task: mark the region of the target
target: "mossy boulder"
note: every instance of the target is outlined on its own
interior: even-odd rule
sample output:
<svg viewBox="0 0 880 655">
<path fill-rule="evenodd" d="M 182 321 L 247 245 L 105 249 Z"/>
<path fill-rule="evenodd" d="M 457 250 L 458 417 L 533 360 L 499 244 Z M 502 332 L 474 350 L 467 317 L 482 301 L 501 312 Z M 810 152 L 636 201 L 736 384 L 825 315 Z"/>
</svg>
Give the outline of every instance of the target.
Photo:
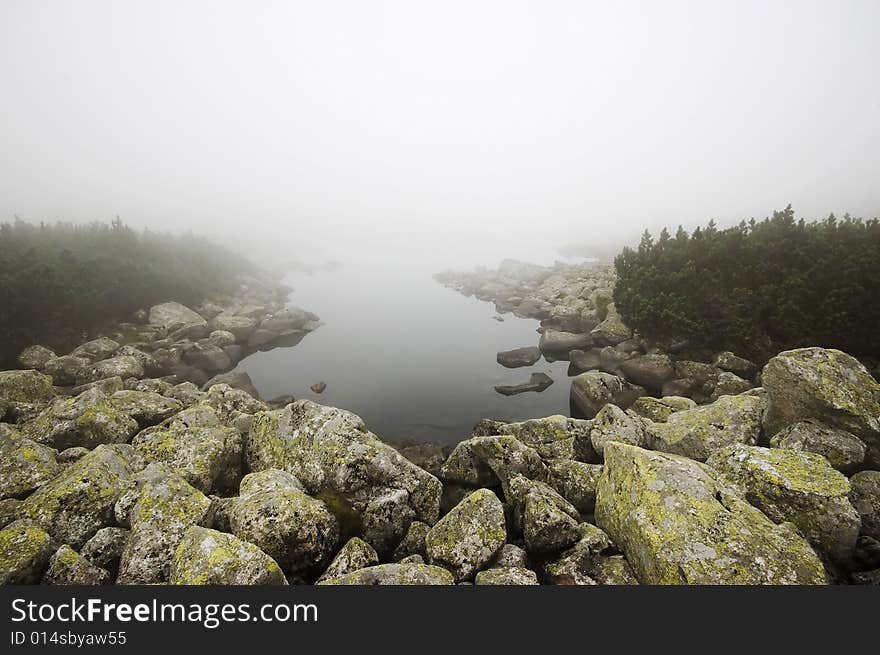
<svg viewBox="0 0 880 655">
<path fill-rule="evenodd" d="M 38 371 L 30 369 L 31 370 L 20 370 L 0 371 L 0 400 L 28 403 L 44 403 L 50 401 L 54 394 L 52 378 Z"/>
<path fill-rule="evenodd" d="M 203 317 L 188 307 L 176 302 L 167 302 L 151 307 L 149 310 L 148 321 L 150 325 L 157 326 L 169 333 L 178 329 L 194 326 L 200 327 L 208 325 Z"/>
<path fill-rule="evenodd" d="M 735 443 L 756 444 L 761 433 L 761 422 L 765 404 L 761 398 L 753 396 L 724 396 L 713 403 L 672 414 L 665 423 L 655 423 L 650 426 L 650 448 L 676 454 L 703 462 L 716 450 Z"/>
<path fill-rule="evenodd" d="M 91 365 L 91 360 L 87 358 L 70 355 L 65 355 L 51 359 L 45 363 L 41 370 L 49 376 L 54 384 L 65 386 L 76 384 L 78 379 L 80 379 L 84 370 Z"/>
<path fill-rule="evenodd" d="M 846 431 L 829 427 L 815 420 L 809 419 L 791 424 L 775 434 L 770 441 L 771 447 L 816 453 L 825 457 L 834 468 L 846 474 L 850 474 L 862 467 L 866 454 L 866 447 L 863 441 L 854 435 Z"/>
<path fill-rule="evenodd" d="M 815 419 L 830 427 L 850 432 L 864 441 L 870 450 L 880 454 L 880 386 L 858 360 L 839 350 L 812 347 L 786 351 L 769 360 L 762 373 L 762 382 L 769 400 L 764 426 L 766 433 L 771 437 L 787 426 L 805 419 Z"/>
<path fill-rule="evenodd" d="M 789 524 L 778 525 L 746 502 L 712 468 L 681 456 L 645 450 L 635 446 L 610 442 L 606 446 L 604 470 L 597 489 L 596 522 L 622 551 L 642 584 L 823 584 L 826 580 L 825 568 L 809 543 Z"/>
<path fill-rule="evenodd" d="M 395 564 L 382 564 L 365 568 L 337 577 L 324 580 L 319 584 L 328 585 L 381 586 L 385 585 L 400 586 L 450 585 L 454 584 L 454 579 L 451 573 L 445 569 L 438 566 L 414 563 L 397 563 Z"/>
<path fill-rule="evenodd" d="M 72 351 L 71 355 L 88 359 L 93 362 L 95 362 L 109 358 L 120 349 L 120 343 L 112 339 L 105 337 L 99 337 L 99 338 L 83 343 Z"/>
<path fill-rule="evenodd" d="M 612 544 L 607 534 L 599 528 L 589 523 L 581 523 L 579 527 L 580 537 L 572 546 L 560 554 L 556 559 L 546 562 L 542 570 L 543 577 L 546 582 L 559 585 L 582 586 L 587 586 L 599 584 L 594 577 L 599 563 L 612 548 Z"/>
<path fill-rule="evenodd" d="M 549 553 L 561 551 L 576 542 L 580 535 L 579 521 L 580 517 L 575 507 L 548 485 L 540 481 L 527 479 L 519 474 L 510 479 L 506 497 L 513 509 L 514 526 L 522 531 L 526 550 L 530 553 Z"/>
<path fill-rule="evenodd" d="M 0 585 L 15 584 L 36 584 L 41 578 L 55 549 L 51 536 L 38 526 L 24 522 L 17 523 L 0 530 Z"/>
<path fill-rule="evenodd" d="M 643 396 L 635 401 L 630 408 L 631 412 L 641 417 L 649 420 L 653 422 L 665 422 L 673 413 L 690 409 L 696 408 L 696 402 L 689 398 L 678 396 L 669 396 L 658 398 L 647 396 Z"/>
<path fill-rule="evenodd" d="M 250 471 L 277 468 L 291 472 L 300 480 L 310 494 L 333 501 L 335 513 L 341 511 L 359 519 L 365 527 L 362 537 L 382 554 L 389 552 L 403 537 L 412 519 L 432 524 L 437 520 L 442 490 L 439 480 L 414 464 L 368 431 L 360 418 L 345 410 L 322 406 L 307 400 L 298 400 L 281 410 L 256 414 L 246 441 L 245 456 Z"/>
<path fill-rule="evenodd" d="M 432 527 L 420 521 L 413 521 L 410 525 L 404 538 L 394 549 L 392 556 L 393 561 L 400 561 L 405 558 L 415 554 L 420 555 L 423 559 L 427 559 L 426 542 L 426 536 Z"/>
<path fill-rule="evenodd" d="M 850 501 L 861 517 L 861 533 L 880 541 L 880 471 L 863 471 L 854 475 L 850 479 L 851 490 L 849 495 Z"/>
<path fill-rule="evenodd" d="M 107 571 L 96 566 L 68 545 L 64 544 L 51 556 L 48 567 L 42 579 L 42 584 L 47 585 L 105 585 L 110 583 L 110 576 Z"/>
<path fill-rule="evenodd" d="M 613 440 L 643 447 L 647 446 L 650 439 L 648 429 L 650 424 L 644 419 L 634 414 L 626 412 L 614 404 L 606 404 L 596 415 L 592 422 L 589 437 L 593 449 L 601 458 L 604 451 L 604 445 L 608 440 Z"/>
<path fill-rule="evenodd" d="M 96 566 L 109 572 L 114 579 L 118 572 L 121 556 L 130 535 L 129 529 L 117 527 L 107 527 L 101 529 L 91 538 L 86 542 L 80 550 L 80 554 Z"/>
<path fill-rule="evenodd" d="M 242 457 L 242 437 L 238 430 L 222 425 L 211 407 L 198 405 L 178 414 L 159 425 L 142 431 L 131 441 L 136 450 L 149 460 L 163 463 L 183 477 L 191 484 L 204 493 L 215 491 L 227 491 L 235 489 L 241 477 Z"/>
<path fill-rule="evenodd" d="M 457 581 L 473 579 L 476 572 L 487 565 L 504 545 L 507 536 L 505 523 L 504 510 L 501 502 L 493 492 L 487 489 L 481 489 L 474 492 L 464 499 L 435 525 L 426 536 L 426 549 L 430 564 L 438 564 L 452 571 Z"/>
<path fill-rule="evenodd" d="M 582 514 L 588 514 L 593 512 L 595 504 L 596 490 L 603 465 L 586 463 L 568 459 L 553 459 L 548 462 L 548 474 L 547 483 Z"/>
<path fill-rule="evenodd" d="M 176 548 L 186 531 L 194 525 L 210 525 L 212 504 L 207 497 L 174 472 L 154 462 L 134 477 L 135 487 L 119 499 L 116 511 L 121 523 L 129 524 L 131 533 L 121 556 L 117 581 L 120 584 L 151 584 L 168 582 L 170 564 Z"/>
<path fill-rule="evenodd" d="M 589 371 L 572 378 L 570 393 L 570 401 L 573 407 L 583 418 L 591 419 L 607 404 L 611 403 L 623 409 L 629 408 L 636 399 L 646 394 L 643 387 L 631 384 L 621 377 L 600 371 Z"/>
<path fill-rule="evenodd" d="M 530 479 L 546 480 L 548 474 L 547 469 L 537 450 L 526 445 L 515 437 L 508 435 L 500 435 L 488 437 L 474 437 L 468 440 L 470 447 L 476 456 L 487 465 L 501 482 L 502 488 L 506 493 L 508 482 L 513 475 L 522 475 Z"/>
<path fill-rule="evenodd" d="M 571 457 L 574 452 L 574 441 L 577 436 L 589 433 L 590 422 L 559 415 L 548 416 L 524 421 L 507 423 L 502 421 L 482 420 L 474 428 L 472 436 L 485 436 L 512 435 L 526 445 L 536 450 L 542 458 L 550 458 Z"/>
<path fill-rule="evenodd" d="M 740 357 L 729 351 L 718 352 L 715 357 L 713 363 L 715 367 L 724 371 L 733 373 L 742 378 L 748 379 L 752 379 L 758 371 L 757 365 L 747 359 Z"/>
<path fill-rule="evenodd" d="M 139 426 L 143 428 L 155 425 L 167 419 L 183 409 L 182 403 L 154 392 L 131 390 L 120 390 L 111 395 L 108 402 L 118 411 L 136 420 Z"/>
<path fill-rule="evenodd" d="M 118 377 L 124 380 L 130 378 L 144 378 L 145 372 L 143 365 L 137 358 L 130 355 L 120 355 L 99 361 L 78 371 L 76 379 L 77 384 L 83 384 L 113 377 Z"/>
<path fill-rule="evenodd" d="M 24 348 L 18 356 L 17 361 L 25 369 L 29 369 L 42 370 L 46 363 L 57 356 L 52 350 L 40 345 L 34 345 Z"/>
<path fill-rule="evenodd" d="M 0 499 L 25 497 L 38 487 L 55 477 L 61 471 L 56 459 L 57 451 L 25 438 L 0 435 Z"/>
<path fill-rule="evenodd" d="M 860 517 L 847 498 L 851 488 L 848 481 L 840 472 L 833 469 L 825 458 L 813 453 L 751 446 L 735 445 L 718 450 L 706 462 L 740 492 L 743 497 L 777 523 L 789 522 L 797 527 L 816 549 L 839 562 L 847 562 L 852 552 L 859 532 Z"/>
<path fill-rule="evenodd" d="M 519 567 L 491 567 L 493 568 L 478 572 L 475 577 L 474 584 L 479 585 L 502 586 L 522 586 L 539 585 L 536 573 L 530 569 Z"/>
<path fill-rule="evenodd" d="M 469 439 L 458 443 L 442 465 L 440 471 L 440 476 L 443 482 L 474 487 L 491 487 L 501 483 L 492 470 L 473 450 Z"/>
<path fill-rule="evenodd" d="M 101 528 L 111 525 L 114 520 L 114 505 L 130 484 L 132 476 L 143 464 L 129 445 L 115 444 L 99 446 L 40 487 L 25 500 L 20 509 L 21 516 L 34 520 L 42 526 L 61 543 L 66 543 L 75 549 L 80 547 Z"/>
<path fill-rule="evenodd" d="M 379 564 L 379 558 L 375 550 L 367 543 L 356 536 L 347 541 L 318 580 L 318 582 L 328 579 L 339 577 L 354 571 Z"/>
<path fill-rule="evenodd" d="M 240 496 L 232 500 L 228 509 L 228 516 L 231 532 L 240 538 L 255 544 L 275 560 L 286 573 L 293 575 L 314 575 L 324 569 L 336 550 L 339 539 L 339 523 L 323 502 L 306 494 L 298 484 L 292 483 L 284 471 L 268 469 L 247 475 L 242 482 Z"/>
<path fill-rule="evenodd" d="M 616 345 L 631 338 L 632 332 L 629 327 L 625 325 L 612 302 L 606 309 L 606 318 L 590 331 L 590 335 L 594 343 L 599 346 Z"/>
<path fill-rule="evenodd" d="M 269 556 L 257 547 L 230 534 L 199 526 L 192 526 L 185 532 L 176 549 L 170 565 L 169 582 L 175 585 L 286 585 L 287 581 L 279 565 Z"/>
<path fill-rule="evenodd" d="M 730 372 L 723 371 L 718 376 L 711 394 L 707 400 L 714 401 L 725 395 L 736 395 L 745 392 L 752 388 L 752 384 L 748 381 Z"/>
</svg>

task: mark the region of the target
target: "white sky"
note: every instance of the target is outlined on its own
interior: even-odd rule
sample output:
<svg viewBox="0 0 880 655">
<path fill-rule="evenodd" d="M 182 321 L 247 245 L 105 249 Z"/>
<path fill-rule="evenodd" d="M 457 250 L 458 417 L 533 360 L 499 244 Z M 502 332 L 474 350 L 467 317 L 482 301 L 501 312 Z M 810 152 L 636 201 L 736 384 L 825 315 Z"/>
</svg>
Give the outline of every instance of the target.
<svg viewBox="0 0 880 655">
<path fill-rule="evenodd" d="M 494 257 L 563 244 L 628 238 L 647 226 L 703 223 L 714 216 L 722 224 L 768 213 L 791 202 L 802 215 L 819 218 L 831 212 L 880 216 L 880 1 L 649 2 L 456 1 L 171 2 L 0 0 L 0 218 L 87 220 L 120 216 L 134 225 L 215 234 L 250 247 L 341 256 L 358 248 L 391 253 L 402 246 L 450 261 Z"/>
</svg>

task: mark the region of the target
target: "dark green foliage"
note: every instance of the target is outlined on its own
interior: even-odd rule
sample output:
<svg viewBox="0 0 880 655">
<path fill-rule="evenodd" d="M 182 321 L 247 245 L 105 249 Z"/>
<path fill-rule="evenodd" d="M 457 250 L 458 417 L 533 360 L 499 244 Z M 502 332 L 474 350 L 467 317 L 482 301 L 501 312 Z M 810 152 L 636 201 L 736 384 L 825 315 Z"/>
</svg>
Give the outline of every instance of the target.
<svg viewBox="0 0 880 655">
<path fill-rule="evenodd" d="M 686 339 L 696 347 L 728 350 L 762 360 L 781 349 L 815 345 L 838 348 L 856 355 L 878 355 L 880 346 L 880 221 L 830 217 L 820 222 L 797 221 L 790 206 L 761 222 L 753 221 L 719 231 L 712 222 L 688 235 L 681 227 L 673 238 L 664 230 L 655 242 L 646 231 L 637 250 L 625 249 L 615 260 L 618 279 L 614 294 L 616 306 L 626 323 L 646 336 L 663 341 Z"/>
<path fill-rule="evenodd" d="M 23 347 L 37 343 L 55 347 L 74 345 L 88 332 L 111 321 L 128 320 L 134 311 L 161 302 L 175 300 L 189 305 L 196 304 L 213 292 L 229 290 L 236 284 L 235 274 L 254 269 L 246 260 L 206 241 L 189 235 L 177 237 L 149 232 L 138 233 L 117 219 L 109 224 L 94 223 L 85 227 L 61 223 L 34 225 L 21 221 L 0 224 L 0 368 L 15 367 L 15 357 Z"/>
</svg>

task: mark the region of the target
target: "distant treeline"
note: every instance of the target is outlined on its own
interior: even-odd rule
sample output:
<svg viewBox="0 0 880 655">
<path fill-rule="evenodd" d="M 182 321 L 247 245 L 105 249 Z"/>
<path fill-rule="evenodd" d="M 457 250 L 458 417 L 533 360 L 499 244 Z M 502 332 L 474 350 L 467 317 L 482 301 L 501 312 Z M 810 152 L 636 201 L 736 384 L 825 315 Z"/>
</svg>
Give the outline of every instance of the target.
<svg viewBox="0 0 880 655">
<path fill-rule="evenodd" d="M 254 270 L 248 261 L 201 238 L 135 231 L 118 219 L 108 223 L 93 223 L 85 226 L 62 223 L 34 225 L 20 220 L 0 224 L 0 369 L 15 367 L 15 357 L 23 347 L 36 343 L 57 347 L 73 345 L 87 332 L 113 321 L 129 319 L 135 310 L 161 302 L 175 300 L 190 305 L 198 303 L 212 293 L 234 288 L 237 273 Z"/>
<path fill-rule="evenodd" d="M 880 221 L 831 216 L 820 222 L 797 220 L 790 206 L 761 221 L 742 222 L 738 226 L 719 231 L 713 222 L 688 234 L 681 226 L 673 237 L 664 229 L 656 240 L 646 231 L 637 250 L 626 248 L 615 260 L 618 279 L 614 294 L 616 306 L 626 323 L 648 337 L 662 341 L 687 340 L 695 347 L 729 350 L 761 360 L 781 349 L 811 345 L 835 347 L 857 355 L 878 356 L 880 346 Z"/>
</svg>

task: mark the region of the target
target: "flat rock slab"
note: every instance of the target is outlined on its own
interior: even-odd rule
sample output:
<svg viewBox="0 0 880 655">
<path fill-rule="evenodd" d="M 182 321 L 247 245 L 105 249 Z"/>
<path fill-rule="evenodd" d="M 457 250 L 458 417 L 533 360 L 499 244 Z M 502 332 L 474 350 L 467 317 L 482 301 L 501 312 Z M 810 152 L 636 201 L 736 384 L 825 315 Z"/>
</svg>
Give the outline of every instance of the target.
<svg viewBox="0 0 880 655">
<path fill-rule="evenodd" d="M 541 392 L 545 390 L 553 384 L 553 379 L 544 373 L 532 373 L 528 382 L 516 385 L 496 385 L 494 388 L 497 393 L 507 396 L 515 395 L 521 393 L 532 391 L 537 392 Z"/>
</svg>

